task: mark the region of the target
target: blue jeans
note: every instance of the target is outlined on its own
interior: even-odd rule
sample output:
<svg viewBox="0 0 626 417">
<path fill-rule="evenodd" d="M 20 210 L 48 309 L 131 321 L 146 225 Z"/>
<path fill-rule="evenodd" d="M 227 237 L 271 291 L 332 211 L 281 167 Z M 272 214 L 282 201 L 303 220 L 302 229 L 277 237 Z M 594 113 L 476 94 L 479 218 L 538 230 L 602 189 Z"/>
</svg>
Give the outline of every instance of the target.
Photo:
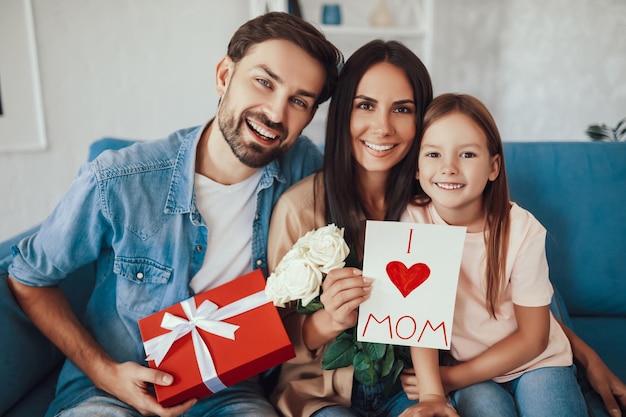
<svg viewBox="0 0 626 417">
<path fill-rule="evenodd" d="M 407 399 L 406 393 L 402 390 L 389 398 L 385 398 L 383 394 L 384 386 L 383 381 L 373 387 L 365 386 L 354 379 L 351 402 L 353 406 L 349 407 L 339 405 L 329 406 L 323 408 L 312 414 L 311 417 L 397 417 L 410 406 L 417 404 L 417 401 Z"/>
<path fill-rule="evenodd" d="M 575 367 L 545 367 L 526 372 L 514 380 L 504 383 L 498 383 L 491 381 L 487 381 L 469 386 L 451 393 L 452 404 L 461 417 L 542 417 L 546 416 L 555 417 L 589 417 L 585 401 L 575 375 Z"/>
<path fill-rule="evenodd" d="M 247 417 L 278 417 L 276 412 L 266 398 L 259 384 L 251 381 L 245 381 L 202 399 L 182 416 L 187 417 L 224 417 L 228 416 Z M 84 401 L 79 401 L 74 405 L 59 412 L 56 417 L 142 417 L 135 409 L 115 398 L 100 391 L 90 393 Z"/>
</svg>

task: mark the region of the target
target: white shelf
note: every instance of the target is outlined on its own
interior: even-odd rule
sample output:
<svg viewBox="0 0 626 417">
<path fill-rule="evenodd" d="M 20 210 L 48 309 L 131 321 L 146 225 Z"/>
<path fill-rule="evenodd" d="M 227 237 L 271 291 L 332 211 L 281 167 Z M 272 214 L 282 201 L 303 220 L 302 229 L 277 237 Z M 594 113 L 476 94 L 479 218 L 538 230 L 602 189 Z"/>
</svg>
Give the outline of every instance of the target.
<svg viewBox="0 0 626 417">
<path fill-rule="evenodd" d="M 370 36 L 386 38 L 393 37 L 403 37 L 420 38 L 426 36 L 426 31 L 411 27 L 387 27 L 383 28 L 364 26 L 354 27 L 339 25 L 319 25 L 322 32 L 328 36 Z"/>
</svg>

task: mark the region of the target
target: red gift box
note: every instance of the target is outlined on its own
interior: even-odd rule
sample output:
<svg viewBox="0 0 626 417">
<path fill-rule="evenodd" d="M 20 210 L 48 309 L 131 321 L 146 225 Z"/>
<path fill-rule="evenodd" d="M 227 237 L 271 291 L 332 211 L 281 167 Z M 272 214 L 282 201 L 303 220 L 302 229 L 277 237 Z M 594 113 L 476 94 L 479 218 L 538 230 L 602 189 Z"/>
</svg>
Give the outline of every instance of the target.
<svg viewBox="0 0 626 417">
<path fill-rule="evenodd" d="M 275 306 L 266 297 L 264 291 L 266 281 L 262 271 L 258 269 L 234 280 L 139 320 L 139 327 L 150 367 L 166 372 L 174 377 L 174 382 L 169 386 L 155 385 L 157 401 L 166 408 L 193 398 L 201 398 L 249 378 L 294 357 L 295 353 Z"/>
</svg>

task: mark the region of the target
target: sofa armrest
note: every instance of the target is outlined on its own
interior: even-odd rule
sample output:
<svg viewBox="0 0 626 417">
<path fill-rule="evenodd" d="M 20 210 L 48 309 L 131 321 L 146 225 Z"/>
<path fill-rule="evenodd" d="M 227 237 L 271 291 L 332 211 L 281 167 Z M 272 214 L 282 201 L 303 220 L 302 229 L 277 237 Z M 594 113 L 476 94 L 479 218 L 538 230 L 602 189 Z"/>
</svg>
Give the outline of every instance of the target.
<svg viewBox="0 0 626 417">
<path fill-rule="evenodd" d="M 64 359 L 62 353 L 45 337 L 39 331 L 22 311 L 8 286 L 8 267 L 13 257 L 12 249 L 20 240 L 37 232 L 40 226 L 36 226 L 0 243 L 0 353 L 0 373 L 8 381 L 0 392 L 0 416 L 13 407 L 24 408 L 20 400 L 37 390 L 42 381 L 56 377 L 56 372 Z M 82 317 L 95 281 L 95 264 L 88 264 L 76 270 L 65 279 L 61 285 L 77 317 Z M 93 142 L 89 148 L 88 161 L 92 160 L 104 150 L 124 148 L 136 141 L 112 138 L 103 138 Z M 33 403 L 31 397 L 25 402 Z M 50 393 L 45 393 L 45 398 L 50 397 Z M 42 403 L 41 408 L 48 406 Z M 47 388 L 51 384 L 45 384 Z"/>
<path fill-rule="evenodd" d="M 54 370 L 58 367 L 64 358 L 60 351 L 45 337 L 39 331 L 22 311 L 8 286 L 8 267 L 13 257 L 11 248 L 24 237 L 36 232 L 38 228 L 36 227 L 0 243 L 0 353 L 0 374 L 11 379 L 0 392 L 0 415 L 17 403 Z M 70 275 L 61 286 L 67 295 L 71 305 L 78 316 L 82 316 L 87 301 L 92 290 L 95 277 L 95 268 L 93 263 L 80 268 Z"/>
</svg>

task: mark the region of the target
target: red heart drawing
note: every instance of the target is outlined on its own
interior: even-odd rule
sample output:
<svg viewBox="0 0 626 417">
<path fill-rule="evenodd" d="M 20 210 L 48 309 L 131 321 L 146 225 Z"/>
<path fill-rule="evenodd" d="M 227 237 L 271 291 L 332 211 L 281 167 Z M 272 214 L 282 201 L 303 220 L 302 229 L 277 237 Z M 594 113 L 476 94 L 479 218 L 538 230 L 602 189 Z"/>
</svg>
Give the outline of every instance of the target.
<svg viewBox="0 0 626 417">
<path fill-rule="evenodd" d="M 408 268 L 401 262 L 397 261 L 390 261 L 386 267 L 386 271 L 389 277 L 392 282 L 405 298 L 414 290 L 427 280 L 430 275 L 430 269 L 425 263 L 417 263 Z"/>
</svg>

